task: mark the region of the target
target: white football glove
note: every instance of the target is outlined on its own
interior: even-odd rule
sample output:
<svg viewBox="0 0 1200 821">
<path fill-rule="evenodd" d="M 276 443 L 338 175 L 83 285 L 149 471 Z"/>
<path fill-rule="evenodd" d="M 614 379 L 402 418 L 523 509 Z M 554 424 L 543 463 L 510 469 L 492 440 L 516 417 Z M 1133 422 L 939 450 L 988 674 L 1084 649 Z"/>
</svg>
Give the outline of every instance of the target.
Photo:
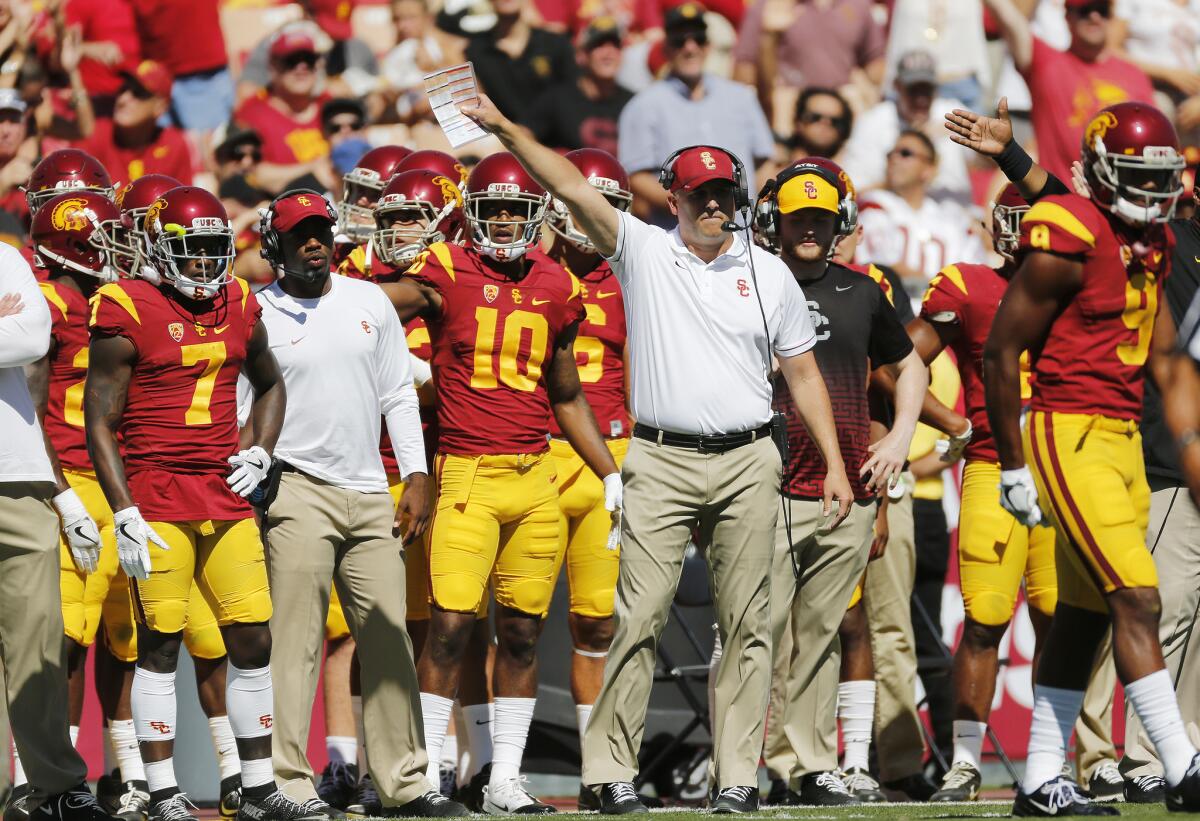
<svg viewBox="0 0 1200 821">
<path fill-rule="evenodd" d="M 940 461 L 945 463 L 952 464 L 958 461 L 962 456 L 973 435 L 973 426 L 968 419 L 968 428 L 963 434 L 945 439 L 939 439 L 935 445 L 935 449 L 940 455 Z"/>
<path fill-rule="evenodd" d="M 255 445 L 232 456 L 227 460 L 233 468 L 232 474 L 227 478 L 227 483 L 235 493 L 245 498 L 267 477 L 271 464 L 271 457 L 262 447 Z"/>
<path fill-rule="evenodd" d="M 1043 515 L 1038 503 L 1038 495 L 1035 483 L 1028 466 L 1022 466 L 1021 468 L 1001 471 L 1000 500 L 1002 507 L 1027 527 L 1033 527 L 1042 523 Z"/>
<path fill-rule="evenodd" d="M 63 531 L 66 537 L 76 567 L 82 572 L 91 574 L 97 570 L 101 541 L 97 525 L 87 511 L 74 489 L 69 489 L 54 497 L 52 502 L 61 519 Z"/>
<path fill-rule="evenodd" d="M 623 483 L 619 473 L 613 473 L 604 477 L 603 481 L 605 500 L 605 507 L 611 514 L 611 526 L 606 545 L 608 551 L 616 551 L 620 545 L 623 508 Z"/>
<path fill-rule="evenodd" d="M 136 505 L 114 512 L 114 523 L 116 534 L 119 563 L 123 571 L 131 578 L 143 580 L 148 578 L 151 570 L 151 562 L 148 543 L 152 542 L 164 550 L 170 549 L 166 542 L 152 530 L 142 517 Z"/>
</svg>

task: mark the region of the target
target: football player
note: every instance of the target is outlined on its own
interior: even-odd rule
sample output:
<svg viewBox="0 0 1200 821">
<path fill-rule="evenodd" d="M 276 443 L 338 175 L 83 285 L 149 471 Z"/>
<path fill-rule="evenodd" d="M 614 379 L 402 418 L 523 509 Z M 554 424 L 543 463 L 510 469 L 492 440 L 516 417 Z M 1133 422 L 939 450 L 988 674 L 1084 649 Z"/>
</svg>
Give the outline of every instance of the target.
<svg viewBox="0 0 1200 821">
<path fill-rule="evenodd" d="M 363 255 L 358 265 L 365 274 L 369 275 L 373 258 L 373 250 L 369 241 L 375 227 L 374 207 L 387 183 L 395 174 L 401 161 L 413 153 L 411 149 L 396 145 L 383 145 L 367 151 L 350 171 L 343 176 L 341 198 L 336 207 L 338 218 L 336 227 L 334 266 L 338 266 L 351 254 L 357 252 Z"/>
<path fill-rule="evenodd" d="M 25 187 L 24 191 L 31 216 L 36 214 L 43 203 L 66 191 L 89 190 L 111 199 L 115 193 L 113 183 L 106 169 L 98 160 L 86 152 L 74 147 L 51 152 L 35 166 Z"/>
<path fill-rule="evenodd" d="M 465 206 L 469 242 L 463 247 L 438 242 L 419 255 L 400 283 L 386 285 L 403 320 L 422 315 L 430 330 L 440 438 L 436 464 L 438 503 L 431 536 L 430 565 L 432 604 L 430 632 L 418 669 L 429 761 L 437 762 L 459 680 L 461 658 L 490 581 L 494 591 L 498 643 L 494 674 L 493 759 L 482 808 L 492 814 L 553 812 L 524 789 L 519 767 L 533 712 L 537 686 L 536 643 L 550 602 L 559 555 L 559 515 L 554 463 L 547 451 L 550 412 L 590 469 L 603 478 L 607 510 L 620 508 L 621 477 L 581 390 L 573 343 L 584 312 L 579 281 L 535 247 L 550 198 L 509 153 L 496 153 L 482 160 L 469 175 Z"/>
<path fill-rule="evenodd" d="M 237 817 L 248 821 L 291 821 L 324 817 L 311 806 L 298 804 L 278 791 L 272 776 L 270 741 L 272 718 L 269 620 L 271 608 L 262 544 L 245 498 L 265 478 L 284 409 L 283 385 L 247 284 L 232 277 L 233 236 L 224 207 L 213 195 L 194 187 L 177 187 L 157 198 L 146 211 L 144 225 L 149 254 L 163 281 L 129 280 L 103 285 L 92 298 L 88 376 L 84 404 L 88 446 L 103 492 L 112 510 L 119 562 L 130 579 L 138 626 L 137 661 L 132 690 L 132 710 L 150 792 L 149 818 L 176 821 L 194 818 L 175 778 L 172 756 L 176 721 L 174 678 L 193 580 L 215 613 L 229 656 L 227 703 L 241 763 L 244 790 Z M 236 379 L 243 367 L 258 396 L 253 410 L 259 441 L 245 450 L 237 451 Z"/>
<path fill-rule="evenodd" d="M 571 691 L 576 707 L 580 743 L 602 683 L 605 660 L 612 641 L 616 583 L 619 569 L 619 551 L 606 548 L 610 517 L 604 506 L 604 489 L 598 477 L 590 471 L 554 423 L 550 447 L 558 470 L 560 533 L 570 589 L 569 624 L 574 650 L 571 662 Z M 626 334 L 623 297 L 615 274 L 584 233 L 576 226 L 565 205 L 555 199 L 548 221 L 554 239 L 547 254 L 579 279 L 585 311 L 574 346 L 580 382 L 618 468 L 623 463 L 631 433 L 631 420 L 626 404 L 625 352 Z M 627 174 L 616 159 L 602 150 L 584 147 L 565 155 L 618 210 L 628 210 L 633 200 Z M 582 811 L 600 809 L 594 792 L 581 787 L 578 805 Z"/>
<path fill-rule="evenodd" d="M 1182 191 L 1179 175 L 1185 165 L 1172 124 L 1160 111 L 1141 103 L 1122 103 L 1102 109 L 1085 128 L 1081 158 L 1090 196 L 1054 195 L 1039 200 L 1022 219 L 1019 249 L 1024 255 L 997 312 L 984 351 L 984 377 L 988 417 L 1001 463 L 1000 502 L 1022 525 L 1037 526 L 1045 512 L 1056 533 L 1058 602 L 1039 663 L 1026 772 L 1013 809 L 1016 815 L 1115 814 L 1114 809 L 1092 803 L 1059 774 L 1071 728 L 1079 712 L 1096 648 L 1111 624 L 1117 673 L 1163 764 L 1168 808 L 1200 811 L 1200 755 L 1187 737 L 1157 637 L 1159 604 L 1155 566 L 1145 542 L 1150 500 L 1137 421 L 1141 413 L 1143 373 L 1154 332 L 1172 333 L 1168 312 L 1158 313 L 1160 287 L 1169 265 L 1170 239 L 1163 226 Z M 1020 356 L 1032 351 L 1032 400 L 1022 426 Z"/>
</svg>

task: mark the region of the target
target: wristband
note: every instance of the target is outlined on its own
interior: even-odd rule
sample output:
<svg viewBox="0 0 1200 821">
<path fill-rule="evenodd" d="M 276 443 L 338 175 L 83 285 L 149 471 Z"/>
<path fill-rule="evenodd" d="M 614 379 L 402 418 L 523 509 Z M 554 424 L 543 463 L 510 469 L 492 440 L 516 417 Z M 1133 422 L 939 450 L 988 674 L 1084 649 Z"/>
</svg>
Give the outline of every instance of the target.
<svg viewBox="0 0 1200 821">
<path fill-rule="evenodd" d="M 999 155 L 995 159 L 996 164 L 1009 180 L 1015 183 L 1022 181 L 1028 174 L 1033 164 L 1033 160 L 1016 140 L 1010 140 Z"/>
</svg>

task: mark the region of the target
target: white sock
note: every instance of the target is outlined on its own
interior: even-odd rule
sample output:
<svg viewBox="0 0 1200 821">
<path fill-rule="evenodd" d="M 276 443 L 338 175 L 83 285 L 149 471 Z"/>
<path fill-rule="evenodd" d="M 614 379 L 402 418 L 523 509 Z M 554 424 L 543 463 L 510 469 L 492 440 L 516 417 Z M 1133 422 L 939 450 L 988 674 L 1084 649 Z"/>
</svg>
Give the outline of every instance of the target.
<svg viewBox="0 0 1200 821">
<path fill-rule="evenodd" d="M 241 775 L 243 788 L 252 788 L 274 783 L 273 776 L 272 758 L 267 758 L 246 760 L 241 762 Z"/>
<path fill-rule="evenodd" d="M 147 777 L 141 757 L 133 719 L 111 721 L 109 726 L 114 754 L 116 758 L 122 781 L 146 781 Z"/>
<path fill-rule="evenodd" d="M 119 768 L 113 747 L 110 722 L 104 721 L 102 728 L 102 743 L 103 765 L 103 773 L 108 774 Z"/>
<path fill-rule="evenodd" d="M 327 755 L 330 763 L 353 764 L 357 762 L 357 751 L 358 743 L 356 737 L 336 736 L 326 736 Z"/>
<path fill-rule="evenodd" d="M 269 666 L 248 670 L 240 669 L 228 663 L 226 702 L 229 723 L 236 738 L 255 738 L 270 735 L 273 722 L 273 698 L 271 672 Z M 243 777 L 243 786 L 255 786 L 247 783 Z M 246 770 L 243 762 L 243 775 Z"/>
<path fill-rule="evenodd" d="M 357 747 L 357 760 L 360 774 L 368 773 L 366 757 L 365 729 L 363 718 L 363 707 L 361 695 L 351 695 L 351 701 L 352 713 L 354 717 Z"/>
<path fill-rule="evenodd" d="M 872 680 L 854 680 L 839 683 L 838 690 L 837 714 L 840 721 L 844 751 L 842 769 L 848 771 L 853 768 L 869 769 L 868 758 L 873 726 L 876 691 L 876 682 Z"/>
<path fill-rule="evenodd" d="M 1177 700 L 1168 671 L 1163 669 L 1139 679 L 1125 686 L 1125 696 L 1132 704 L 1147 733 L 1155 747 L 1164 769 L 1164 778 L 1172 788 L 1182 781 L 1197 751 L 1186 735 Z"/>
<path fill-rule="evenodd" d="M 457 735 L 447 735 L 444 739 L 439 762 L 440 768 L 449 770 L 455 768 L 458 754 Z"/>
<path fill-rule="evenodd" d="M 145 771 L 150 793 L 153 793 L 178 787 L 177 781 L 173 765 L 173 758 L 169 757 L 163 760 L 145 764 Z"/>
<path fill-rule="evenodd" d="M 136 737 L 140 741 L 166 741 L 175 739 L 176 722 L 175 673 L 156 673 L 139 667 L 135 668 L 131 691 L 131 704 Z"/>
<path fill-rule="evenodd" d="M 1031 793 L 1047 782 L 1059 776 L 1065 757 L 1067 744 L 1084 699 L 1084 691 L 1035 685 L 1033 713 L 1027 750 L 1026 769 L 1021 787 L 1026 794 Z"/>
<path fill-rule="evenodd" d="M 439 769 L 442 751 L 453 705 L 453 701 L 435 694 L 422 692 L 420 696 L 422 710 L 424 731 L 428 760 L 427 777 L 435 789 L 440 781 Z"/>
<path fill-rule="evenodd" d="M 217 758 L 219 770 L 219 776 L 221 780 L 237 775 L 240 771 L 241 767 L 236 741 L 229 718 L 225 715 L 210 717 L 208 721 L 210 732 Z"/>
<path fill-rule="evenodd" d="M 27 777 L 23 769 L 14 739 L 11 745 L 12 751 L 13 773 L 13 779 L 12 784 L 14 788 L 24 785 L 28 783 Z"/>
<path fill-rule="evenodd" d="M 467 736 L 466 742 L 469 753 L 468 769 L 459 776 L 466 782 L 481 770 L 483 766 L 491 762 L 493 758 L 492 725 L 493 719 L 493 705 L 488 703 L 466 706 L 462 707 L 466 726 Z"/>
<path fill-rule="evenodd" d="M 981 770 L 982 747 L 987 730 L 987 723 L 967 720 L 953 720 L 953 763 L 968 763 L 977 770 Z"/>
<path fill-rule="evenodd" d="M 80 727 L 76 725 L 69 726 L 69 736 L 72 747 L 76 747 L 80 731 Z"/>
<path fill-rule="evenodd" d="M 587 704 L 585 705 L 576 705 L 577 725 L 581 750 L 582 752 L 584 738 L 588 722 L 594 706 L 593 704 Z"/>
<path fill-rule="evenodd" d="M 519 777 L 522 758 L 536 703 L 536 698 L 522 698 L 498 697 L 494 699 L 493 740 L 493 757 L 490 783 L 498 785 L 504 781 Z"/>
</svg>

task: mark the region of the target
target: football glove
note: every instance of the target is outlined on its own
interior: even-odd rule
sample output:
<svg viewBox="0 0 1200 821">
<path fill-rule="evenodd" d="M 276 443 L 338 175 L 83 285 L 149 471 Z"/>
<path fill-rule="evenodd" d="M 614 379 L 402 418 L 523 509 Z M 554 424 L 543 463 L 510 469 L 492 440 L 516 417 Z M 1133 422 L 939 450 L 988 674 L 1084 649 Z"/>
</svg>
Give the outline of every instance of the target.
<svg viewBox="0 0 1200 821">
<path fill-rule="evenodd" d="M 1038 504 L 1038 493 L 1031 473 L 1027 465 L 1020 468 L 1001 471 L 1000 494 L 1001 506 L 1027 527 L 1033 527 L 1042 523 L 1042 512 Z"/>
<path fill-rule="evenodd" d="M 151 562 L 148 543 L 152 542 L 164 550 L 170 549 L 166 542 L 144 521 L 136 505 L 114 512 L 114 523 L 116 534 L 119 563 L 123 571 L 131 578 L 143 580 L 148 578 L 151 570 Z"/>
<path fill-rule="evenodd" d="M 235 493 L 245 498 L 250 496 L 253 491 L 268 475 L 272 461 L 271 457 L 262 447 L 255 445 L 232 456 L 227 460 L 233 468 L 231 475 L 227 479 L 227 483 Z"/>
<path fill-rule="evenodd" d="M 611 525 L 606 545 L 608 551 L 615 551 L 620 546 L 623 509 L 623 483 L 619 473 L 613 473 L 604 477 L 603 481 L 605 500 L 605 508 L 611 513 Z"/>
<path fill-rule="evenodd" d="M 935 445 L 935 449 L 940 455 L 940 462 L 952 464 L 958 461 L 962 456 L 973 435 L 973 427 L 969 419 L 967 430 L 962 434 L 944 439 L 939 439 Z"/>
<path fill-rule="evenodd" d="M 97 525 L 87 511 L 74 489 L 69 489 L 54 497 L 52 502 L 61 519 L 63 531 L 65 535 L 76 567 L 83 573 L 91 573 L 97 570 L 101 541 Z"/>
</svg>

